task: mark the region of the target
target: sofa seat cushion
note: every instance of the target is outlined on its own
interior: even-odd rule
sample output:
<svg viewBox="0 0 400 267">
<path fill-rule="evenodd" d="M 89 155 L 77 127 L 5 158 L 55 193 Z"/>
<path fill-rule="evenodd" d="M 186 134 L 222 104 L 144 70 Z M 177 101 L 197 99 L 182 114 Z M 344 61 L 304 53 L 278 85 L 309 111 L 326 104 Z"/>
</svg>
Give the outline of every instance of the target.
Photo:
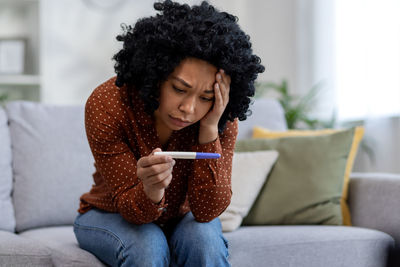
<svg viewBox="0 0 400 267">
<path fill-rule="evenodd" d="M 394 242 L 393 238 L 382 232 L 363 228 L 340 226 L 249 226 L 240 228 L 236 231 L 224 234 L 230 245 L 230 260 L 233 266 L 259 266 L 280 267 L 284 266 L 309 267 L 318 267 L 322 266 L 327 267 L 347 266 L 358 267 L 382 267 L 386 266 L 389 250 L 394 246 Z"/>
<path fill-rule="evenodd" d="M 80 248 L 74 235 L 72 226 L 60 226 L 56 227 L 40 228 L 30 230 L 20 233 L 22 237 L 37 241 L 41 244 L 51 249 L 51 256 L 55 267 L 56 266 L 61 266 L 65 267 L 69 266 L 73 267 L 88 266 L 95 267 L 99 266 L 104 267 L 105 265 L 90 253 Z"/>
<path fill-rule="evenodd" d="M 309 267 L 331 266 L 374 267 L 386 266 L 388 252 L 394 245 L 394 240 L 388 235 L 382 232 L 363 228 L 339 226 L 247 226 L 226 234 L 229 244 L 230 261 L 233 267 L 248 266 L 265 266 L 280 267 L 284 266 Z M 95 256 L 79 248 L 71 225 L 31 230 L 21 233 L 22 237 L 33 239 L 52 249 L 52 258 L 55 266 L 104 266 Z"/>
<path fill-rule="evenodd" d="M 53 266 L 51 255 L 51 250 L 33 240 L 27 239 L 10 232 L 0 231 L 0 266 L 23 266 L 40 267 Z"/>
</svg>

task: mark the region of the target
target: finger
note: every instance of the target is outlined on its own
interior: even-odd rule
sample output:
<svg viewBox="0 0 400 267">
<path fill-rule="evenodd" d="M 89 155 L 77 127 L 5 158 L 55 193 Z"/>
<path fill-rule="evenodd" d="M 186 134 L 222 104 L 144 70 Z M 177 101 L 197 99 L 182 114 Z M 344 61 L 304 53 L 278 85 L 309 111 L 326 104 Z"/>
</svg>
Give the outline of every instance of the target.
<svg viewBox="0 0 400 267">
<path fill-rule="evenodd" d="M 138 164 L 139 166 L 144 168 L 149 167 L 153 165 L 165 163 L 169 163 L 173 161 L 172 157 L 171 156 L 161 155 L 152 155 L 151 153 L 151 155 L 143 157 L 139 159 Z"/>
<path fill-rule="evenodd" d="M 223 106 L 223 99 L 221 91 L 221 87 L 218 82 L 217 84 L 216 82 L 214 92 L 215 101 L 214 99 L 214 109 L 220 110 Z"/>
<path fill-rule="evenodd" d="M 230 87 L 228 85 L 224 84 L 225 85 L 220 86 L 221 90 L 220 89 L 223 102 L 223 104 L 225 107 L 228 102 L 229 100 L 229 95 Z"/>
<path fill-rule="evenodd" d="M 231 78 L 228 74 L 227 75 L 223 69 L 219 69 L 221 70 L 219 71 L 221 74 L 222 81 L 229 86 L 231 82 Z"/>
<path fill-rule="evenodd" d="M 228 102 L 229 98 L 229 86 L 227 89 L 226 86 L 224 84 L 218 83 L 217 84 L 216 89 L 214 93 L 218 98 L 219 104 L 222 106 L 220 107 L 225 107 Z"/>
<path fill-rule="evenodd" d="M 169 176 L 168 176 L 164 179 L 158 183 L 157 183 L 151 186 L 155 189 L 159 189 L 158 190 L 167 188 L 171 182 L 172 181 L 172 177 L 173 177 L 171 173 Z"/>
<path fill-rule="evenodd" d="M 217 74 L 217 81 L 221 90 L 221 93 L 224 105 L 226 105 L 228 102 L 229 98 L 230 84 L 227 80 L 231 78 L 225 74 L 223 74 L 223 70 L 222 70 L 218 73 Z"/>
<path fill-rule="evenodd" d="M 152 176 L 148 177 L 148 179 L 143 182 L 147 184 L 147 185 L 152 187 L 160 183 L 161 183 L 170 176 L 172 176 L 172 168 L 171 170 Z"/>
<path fill-rule="evenodd" d="M 153 187 L 155 185 L 163 181 L 169 177 L 171 174 L 172 176 L 172 168 L 162 173 L 155 175 L 149 177 L 144 181 L 143 182 L 145 185 Z"/>
<path fill-rule="evenodd" d="M 151 155 L 154 155 L 155 152 L 161 152 L 162 151 L 161 148 L 155 148 L 151 153 Z"/>
<path fill-rule="evenodd" d="M 142 168 L 141 167 L 141 172 L 140 172 L 142 180 L 143 179 L 147 179 L 148 177 L 155 176 L 159 174 L 163 173 L 170 170 L 174 166 L 175 162 L 175 161 L 171 162 L 159 164 L 156 164 L 148 167 Z"/>
</svg>

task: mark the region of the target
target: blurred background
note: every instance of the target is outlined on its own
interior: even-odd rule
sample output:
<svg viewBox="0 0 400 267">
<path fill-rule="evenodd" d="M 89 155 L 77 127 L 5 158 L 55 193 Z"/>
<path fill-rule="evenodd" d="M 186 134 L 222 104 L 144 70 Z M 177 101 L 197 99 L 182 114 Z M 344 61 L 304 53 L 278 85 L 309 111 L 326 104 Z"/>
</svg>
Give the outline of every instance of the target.
<svg viewBox="0 0 400 267">
<path fill-rule="evenodd" d="M 267 70 L 257 80 L 257 97 L 275 97 L 279 99 L 289 99 L 295 108 L 302 104 L 303 121 L 294 121 L 293 128 L 347 127 L 357 125 L 364 125 L 366 134 L 356 159 L 353 171 L 384 172 L 400 173 L 400 15 L 400 1 L 396 0 L 209 0 L 218 8 L 229 12 L 238 17 L 241 28 L 250 35 L 254 51 L 261 59 Z M 132 24 L 139 18 L 155 14 L 152 1 L 148 0 L 0 0 L 0 101 L 27 100 L 60 105 L 83 105 L 93 89 L 98 85 L 114 75 L 112 57 L 122 46 L 115 38 L 121 31 L 121 23 Z M 197 4 L 201 1 L 181 1 L 182 3 Z"/>
</svg>

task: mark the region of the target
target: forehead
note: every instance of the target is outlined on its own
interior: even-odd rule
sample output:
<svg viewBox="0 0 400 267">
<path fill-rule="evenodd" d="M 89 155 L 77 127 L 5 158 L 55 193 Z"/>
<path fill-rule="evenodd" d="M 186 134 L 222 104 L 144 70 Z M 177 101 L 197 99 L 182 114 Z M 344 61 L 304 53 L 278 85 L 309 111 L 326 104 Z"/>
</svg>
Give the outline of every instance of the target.
<svg viewBox="0 0 400 267">
<path fill-rule="evenodd" d="M 207 83 L 212 86 L 215 81 L 215 75 L 218 69 L 213 65 L 204 60 L 193 58 L 187 58 L 182 61 L 175 69 L 172 74 L 174 76 L 183 79 L 191 85 L 194 86 Z"/>
</svg>

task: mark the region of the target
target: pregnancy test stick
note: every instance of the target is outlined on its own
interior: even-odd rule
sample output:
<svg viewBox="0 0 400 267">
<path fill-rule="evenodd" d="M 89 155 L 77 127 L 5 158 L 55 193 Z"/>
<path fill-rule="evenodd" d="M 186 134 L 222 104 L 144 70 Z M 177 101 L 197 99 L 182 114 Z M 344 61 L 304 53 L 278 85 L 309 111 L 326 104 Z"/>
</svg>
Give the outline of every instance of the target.
<svg viewBox="0 0 400 267">
<path fill-rule="evenodd" d="M 218 153 L 214 153 L 194 152 L 183 152 L 169 151 L 165 151 L 163 152 L 155 152 L 154 155 L 165 155 L 173 157 L 171 158 L 182 159 L 211 159 L 220 158 L 220 154 Z"/>
</svg>

